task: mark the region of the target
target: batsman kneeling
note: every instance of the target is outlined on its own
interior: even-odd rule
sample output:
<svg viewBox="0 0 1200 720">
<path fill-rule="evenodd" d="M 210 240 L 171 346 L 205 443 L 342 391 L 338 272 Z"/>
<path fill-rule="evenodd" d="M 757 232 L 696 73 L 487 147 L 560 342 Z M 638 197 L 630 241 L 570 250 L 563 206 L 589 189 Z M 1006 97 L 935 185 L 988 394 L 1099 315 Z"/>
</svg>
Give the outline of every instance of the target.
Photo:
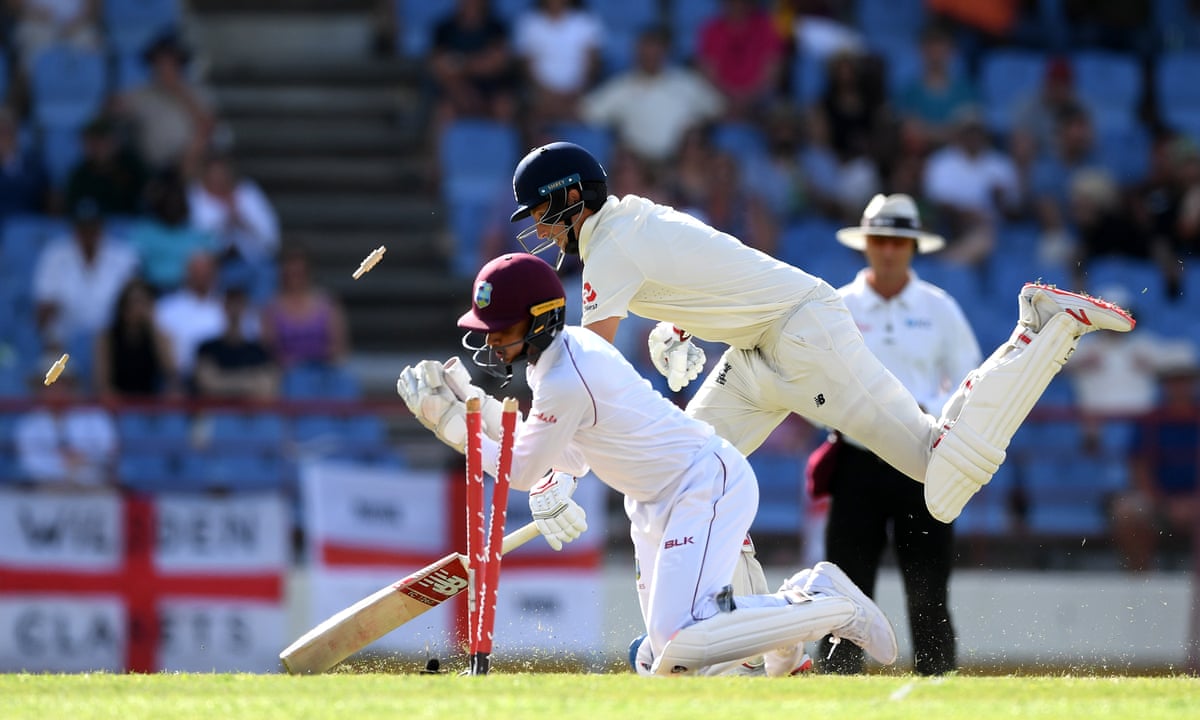
<svg viewBox="0 0 1200 720">
<path fill-rule="evenodd" d="M 835 566 L 826 562 L 794 574 L 776 593 L 734 595 L 730 586 L 759 500 L 756 479 L 747 460 L 707 424 L 689 417 L 650 386 L 613 346 L 593 332 L 565 325 L 563 288 L 553 268 L 530 253 L 497 257 L 482 268 L 474 282 L 472 308 L 458 320 L 475 363 L 493 376 L 510 379 L 514 362 L 527 359 L 526 376 L 533 398 L 527 417 L 517 423 L 509 486 L 528 492 L 536 524 L 555 550 L 587 530 L 584 512 L 571 498 L 576 478 L 590 472 L 623 495 L 635 551 L 636 583 L 647 635 L 634 656 L 636 672 L 646 675 L 677 675 L 720 672 L 745 658 L 764 654 L 767 675 L 791 675 L 803 658 L 803 643 L 831 634 L 858 644 L 880 663 L 891 664 L 898 654 L 893 628 L 878 607 Z M 482 467 L 495 474 L 499 456 L 496 427 L 488 419 L 490 399 L 472 385 L 463 367 L 453 359 L 444 364 L 428 360 L 404 370 L 396 387 L 413 414 L 445 443 L 461 451 L 466 441 L 465 398 L 475 396 L 483 401 Z"/>
</svg>

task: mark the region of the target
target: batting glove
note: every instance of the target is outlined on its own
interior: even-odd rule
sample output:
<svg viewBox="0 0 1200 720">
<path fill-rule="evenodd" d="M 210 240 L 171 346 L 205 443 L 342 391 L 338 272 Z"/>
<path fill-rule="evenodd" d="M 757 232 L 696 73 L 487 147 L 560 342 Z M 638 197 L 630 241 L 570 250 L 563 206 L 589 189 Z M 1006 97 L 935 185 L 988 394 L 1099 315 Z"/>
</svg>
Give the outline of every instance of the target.
<svg viewBox="0 0 1200 720">
<path fill-rule="evenodd" d="M 648 348 L 651 359 L 657 370 L 666 377 L 670 388 L 674 392 L 678 392 L 698 376 L 703 371 L 706 361 L 706 355 L 703 349 L 695 345 L 691 339 L 691 334 L 667 322 L 659 322 L 648 335 Z"/>
<path fill-rule="evenodd" d="M 460 452 L 464 452 L 466 437 L 466 412 L 465 403 L 457 398 L 444 381 L 443 366 L 436 361 L 425 360 L 414 366 L 408 366 L 401 373 L 397 381 L 397 391 L 411 412 L 422 425 L 434 432 L 438 439 Z"/>
<path fill-rule="evenodd" d="M 565 472 L 551 472 L 529 491 L 529 504 L 535 524 L 549 545 L 556 551 L 560 551 L 565 543 L 570 542 L 581 535 L 587 528 L 585 510 L 570 498 L 574 490 L 577 482 L 575 477 Z"/>
</svg>

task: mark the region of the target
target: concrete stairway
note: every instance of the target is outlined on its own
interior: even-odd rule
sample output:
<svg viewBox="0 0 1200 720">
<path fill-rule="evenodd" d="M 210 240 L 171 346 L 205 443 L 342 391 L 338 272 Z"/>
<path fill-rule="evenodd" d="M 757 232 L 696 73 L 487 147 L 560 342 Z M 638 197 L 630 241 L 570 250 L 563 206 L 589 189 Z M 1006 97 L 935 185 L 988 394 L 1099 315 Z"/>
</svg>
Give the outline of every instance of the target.
<svg viewBox="0 0 1200 720">
<path fill-rule="evenodd" d="M 403 60 L 371 57 L 371 0 L 194 0 L 189 30 L 209 66 L 207 75 L 223 117 L 233 131 L 236 157 L 243 172 L 260 182 L 279 211 L 287 243 L 302 243 L 313 252 L 316 281 L 340 296 L 347 307 L 356 355 L 366 369 L 381 364 L 380 372 L 394 381 L 396 362 L 370 360 L 400 356 L 443 357 L 458 347 L 454 320 L 467 302 L 467 288 L 449 278 L 445 269 L 443 213 L 436 191 L 426 180 L 434 152 L 425 139 L 419 65 Z M 389 248 L 383 262 L 357 282 L 350 276 L 363 257 L 382 244 Z"/>
</svg>

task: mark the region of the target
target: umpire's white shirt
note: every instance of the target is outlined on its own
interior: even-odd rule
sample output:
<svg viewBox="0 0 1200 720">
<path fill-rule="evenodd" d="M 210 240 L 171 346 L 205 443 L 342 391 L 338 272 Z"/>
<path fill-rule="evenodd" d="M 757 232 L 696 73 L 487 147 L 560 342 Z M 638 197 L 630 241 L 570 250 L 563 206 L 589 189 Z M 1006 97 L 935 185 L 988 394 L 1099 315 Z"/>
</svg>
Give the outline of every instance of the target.
<svg viewBox="0 0 1200 720">
<path fill-rule="evenodd" d="M 702 339 L 744 349 L 755 348 L 773 325 L 827 283 L 822 280 L 748 246 L 686 214 L 633 194 L 619 199 L 611 195 L 600 209 L 585 221 L 578 236 L 583 267 L 583 326 L 612 317 L 625 318 L 630 312 L 643 317 L 670 322 Z"/>
<path fill-rule="evenodd" d="M 921 280 L 910 270 L 910 281 L 899 294 L 889 299 L 882 298 L 866 281 L 867 269 L 862 269 L 852 282 L 838 289 L 864 338 L 868 347 L 901 382 L 927 411 L 937 414 L 965 376 L 980 364 L 981 353 L 977 340 L 959 304 L 941 288 Z"/>
</svg>

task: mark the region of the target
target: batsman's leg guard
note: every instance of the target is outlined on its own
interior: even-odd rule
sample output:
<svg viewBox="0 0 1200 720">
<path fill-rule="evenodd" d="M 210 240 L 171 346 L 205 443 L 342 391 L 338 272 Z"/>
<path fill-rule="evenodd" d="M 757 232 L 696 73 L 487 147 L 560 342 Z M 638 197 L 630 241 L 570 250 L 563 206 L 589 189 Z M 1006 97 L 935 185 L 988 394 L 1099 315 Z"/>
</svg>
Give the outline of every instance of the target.
<svg viewBox="0 0 1200 720">
<path fill-rule="evenodd" d="M 734 609 L 730 612 L 724 612 L 679 630 L 667 644 L 652 666 L 655 675 L 694 674 L 706 667 L 764 653 L 777 648 L 790 646 L 818 639 L 835 628 L 842 627 L 854 619 L 856 612 L 854 601 L 847 597 L 830 595 L 813 597 L 805 602 L 784 606 Z"/>
<path fill-rule="evenodd" d="M 754 544 L 748 533 L 743 542 L 736 569 L 732 579 L 733 595 L 738 596 L 765 595 L 770 592 L 762 565 L 757 559 Z M 762 656 L 756 656 L 737 662 L 732 662 L 713 667 L 705 671 L 705 675 L 734 674 L 740 675 L 762 670 L 764 660 Z"/>
<path fill-rule="evenodd" d="M 1078 322 L 1067 313 L 1056 313 L 1036 333 L 1020 325 L 1010 340 L 965 381 L 957 396 L 948 402 L 942 424 L 945 429 L 934 445 L 925 477 L 925 503 L 933 517 L 947 524 L 957 518 L 965 504 L 995 473 L 1004 459 L 1007 445 L 1051 380 L 1059 371 L 1074 350 L 1081 334 Z"/>
</svg>

